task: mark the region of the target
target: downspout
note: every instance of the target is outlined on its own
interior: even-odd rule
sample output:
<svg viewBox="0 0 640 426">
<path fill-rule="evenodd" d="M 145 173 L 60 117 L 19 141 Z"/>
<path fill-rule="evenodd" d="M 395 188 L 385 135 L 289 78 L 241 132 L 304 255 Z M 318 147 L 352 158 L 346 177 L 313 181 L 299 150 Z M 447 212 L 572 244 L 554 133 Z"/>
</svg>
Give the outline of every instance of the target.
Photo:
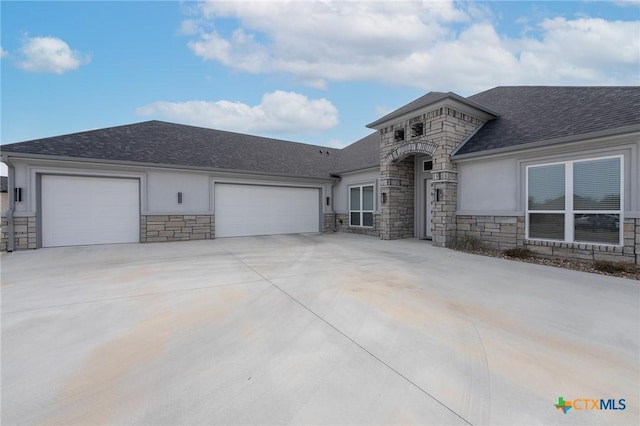
<svg viewBox="0 0 640 426">
<path fill-rule="evenodd" d="M 342 179 L 339 175 L 335 174 L 331 174 L 330 176 L 336 179 L 332 184 L 331 187 L 331 212 L 333 216 L 333 232 L 337 232 L 337 213 L 335 212 L 334 195 L 334 191 L 335 185 L 341 181 Z"/>
<path fill-rule="evenodd" d="M 14 250 L 15 237 L 14 228 L 15 195 L 15 168 L 7 155 L 2 155 L 2 161 L 8 166 L 8 184 L 7 189 L 8 193 L 9 207 L 6 212 L 7 218 L 7 252 L 13 252 Z"/>
</svg>

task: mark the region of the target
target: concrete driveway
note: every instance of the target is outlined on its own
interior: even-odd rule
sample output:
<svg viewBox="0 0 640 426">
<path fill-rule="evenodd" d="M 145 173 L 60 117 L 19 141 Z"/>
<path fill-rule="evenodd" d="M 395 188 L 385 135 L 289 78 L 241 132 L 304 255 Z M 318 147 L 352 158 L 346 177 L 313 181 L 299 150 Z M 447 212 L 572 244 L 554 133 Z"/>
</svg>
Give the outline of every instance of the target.
<svg viewBox="0 0 640 426">
<path fill-rule="evenodd" d="M 46 249 L 2 254 L 2 424 L 368 424 L 639 424 L 640 282 L 471 255 L 432 247 L 428 242 L 415 240 L 386 241 L 343 233 L 223 239 L 195 242 L 120 245 Z M 591 403 L 579 402 L 565 414 L 553 405 L 563 400 L 594 399 L 625 399 L 625 410 L 590 410 Z"/>
</svg>

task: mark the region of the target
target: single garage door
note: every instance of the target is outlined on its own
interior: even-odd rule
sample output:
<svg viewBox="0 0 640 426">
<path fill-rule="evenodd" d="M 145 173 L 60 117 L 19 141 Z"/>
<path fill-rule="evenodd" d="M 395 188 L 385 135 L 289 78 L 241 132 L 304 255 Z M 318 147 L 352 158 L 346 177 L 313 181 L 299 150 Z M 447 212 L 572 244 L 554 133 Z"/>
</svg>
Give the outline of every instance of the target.
<svg viewBox="0 0 640 426">
<path fill-rule="evenodd" d="M 215 237 L 247 236 L 313 232 L 318 232 L 320 225 L 320 200 L 319 189 L 307 188 L 264 186 L 254 185 L 215 184 Z"/>
<path fill-rule="evenodd" d="M 139 219 L 140 215 L 139 198 L 139 180 L 132 179 L 62 176 L 44 175 L 41 180 L 42 242 L 43 247 L 101 244 L 139 242 Z"/>
</svg>

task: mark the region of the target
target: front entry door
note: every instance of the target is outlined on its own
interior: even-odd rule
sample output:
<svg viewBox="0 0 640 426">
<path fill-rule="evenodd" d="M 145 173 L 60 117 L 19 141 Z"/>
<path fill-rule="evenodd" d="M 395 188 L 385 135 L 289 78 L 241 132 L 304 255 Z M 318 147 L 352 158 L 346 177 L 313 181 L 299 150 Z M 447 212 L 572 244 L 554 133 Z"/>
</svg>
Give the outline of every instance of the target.
<svg viewBox="0 0 640 426">
<path fill-rule="evenodd" d="M 425 192 L 425 204 L 424 209 L 425 213 L 424 218 L 425 221 L 424 226 L 425 233 L 424 234 L 424 238 L 431 239 L 432 235 L 432 190 L 431 179 L 425 179 L 423 185 Z"/>
</svg>

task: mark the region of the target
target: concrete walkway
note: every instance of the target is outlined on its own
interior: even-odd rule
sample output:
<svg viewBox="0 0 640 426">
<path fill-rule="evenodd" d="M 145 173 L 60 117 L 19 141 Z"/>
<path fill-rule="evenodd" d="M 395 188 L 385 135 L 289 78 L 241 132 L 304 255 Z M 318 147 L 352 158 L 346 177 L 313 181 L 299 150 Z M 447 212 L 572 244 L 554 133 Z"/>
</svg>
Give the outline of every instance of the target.
<svg viewBox="0 0 640 426">
<path fill-rule="evenodd" d="M 152 424 L 157 425 L 202 424 L 639 424 L 640 341 L 640 282 L 460 253 L 432 247 L 428 242 L 415 240 L 387 241 L 344 233 L 219 239 L 210 241 L 60 248 L 2 254 L 2 424 Z M 626 399 L 626 410 L 570 410 L 565 414 L 553 406 L 559 399 Z"/>
</svg>

